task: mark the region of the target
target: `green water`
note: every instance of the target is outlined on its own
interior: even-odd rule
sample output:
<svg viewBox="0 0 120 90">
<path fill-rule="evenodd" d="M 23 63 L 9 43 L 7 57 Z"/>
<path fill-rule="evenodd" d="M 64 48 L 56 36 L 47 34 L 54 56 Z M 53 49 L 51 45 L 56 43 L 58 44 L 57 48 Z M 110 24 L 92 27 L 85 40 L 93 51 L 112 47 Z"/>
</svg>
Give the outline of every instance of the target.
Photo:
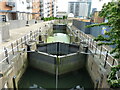
<svg viewBox="0 0 120 90">
<path fill-rule="evenodd" d="M 47 43 L 55 42 L 59 42 L 70 43 L 70 39 L 68 35 L 63 33 L 54 33 L 54 35 L 47 38 Z"/>
<path fill-rule="evenodd" d="M 28 87 L 34 84 L 38 84 L 37 85 L 42 87 L 45 88 L 49 89 L 52 88 L 51 90 L 55 90 L 55 80 L 56 82 L 55 77 L 56 79 L 55 75 L 52 75 L 36 69 L 29 67 L 24 74 L 20 80 L 18 84 L 19 86 L 19 88 L 30 88 Z M 68 88 L 70 88 L 74 87 L 78 85 L 80 85 L 86 88 L 93 88 L 93 84 L 91 79 L 89 75 L 85 69 L 80 70 L 76 71 L 75 71 L 64 75 L 58 76 L 58 88 L 62 88 L 58 90 L 68 90 Z"/>
</svg>

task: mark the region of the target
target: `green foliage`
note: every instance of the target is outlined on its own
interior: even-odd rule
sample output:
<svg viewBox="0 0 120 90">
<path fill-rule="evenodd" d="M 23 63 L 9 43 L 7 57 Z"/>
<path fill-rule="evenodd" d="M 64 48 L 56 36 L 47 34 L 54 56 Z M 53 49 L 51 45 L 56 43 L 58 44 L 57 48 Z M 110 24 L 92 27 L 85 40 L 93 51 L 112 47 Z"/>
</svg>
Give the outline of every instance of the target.
<svg viewBox="0 0 120 90">
<path fill-rule="evenodd" d="M 67 19 L 67 16 L 63 16 L 63 19 Z"/>
<path fill-rule="evenodd" d="M 43 18 L 45 17 L 41 18 L 41 20 L 48 21 L 57 19 L 61 19 L 63 18 L 51 17 Z"/>
<path fill-rule="evenodd" d="M 118 79 L 116 79 L 116 72 L 120 70 L 120 65 L 114 67 L 113 68 L 112 66 L 111 71 L 109 75 L 107 81 L 110 85 L 112 88 L 120 88 L 120 78 Z"/>
<path fill-rule="evenodd" d="M 108 21 L 107 23 L 94 24 L 86 26 L 89 28 L 90 27 L 105 25 L 112 27 L 112 29 L 110 31 L 105 33 L 105 35 L 107 35 L 110 37 L 105 37 L 101 35 L 96 38 L 95 40 L 98 41 L 109 41 L 111 42 L 101 43 L 98 45 L 114 45 L 116 46 L 115 49 L 114 48 L 111 52 L 111 54 L 114 54 L 114 58 L 120 59 L 120 0 L 117 0 L 117 2 L 110 2 L 106 5 L 107 4 L 104 4 L 102 9 L 99 14 L 99 16 L 104 17 L 109 20 Z"/>
</svg>

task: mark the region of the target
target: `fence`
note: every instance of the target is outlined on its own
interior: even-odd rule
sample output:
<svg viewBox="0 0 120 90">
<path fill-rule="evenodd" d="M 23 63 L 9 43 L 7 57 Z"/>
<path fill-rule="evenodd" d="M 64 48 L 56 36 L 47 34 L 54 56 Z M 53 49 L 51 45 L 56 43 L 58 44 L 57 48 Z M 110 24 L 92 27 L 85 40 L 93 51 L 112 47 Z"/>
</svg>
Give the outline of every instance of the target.
<svg viewBox="0 0 120 90">
<path fill-rule="evenodd" d="M 26 43 L 32 40 L 36 40 L 36 37 L 41 34 L 40 28 L 39 30 L 37 30 L 33 32 L 32 31 L 26 35 L 21 38 L 20 38 L 17 40 L 8 45 L 9 46 L 4 47 L 4 49 L 0 54 L 1 59 L 0 62 L 0 70 L 2 70 L 3 66 L 11 63 L 10 61 L 9 61 L 11 57 L 14 57 L 12 56 L 18 53 L 18 52 L 23 51 L 23 49 L 27 46 L 24 44 L 28 44 Z M 97 55 L 99 58 L 103 60 L 102 62 L 104 63 L 104 67 L 106 67 L 108 64 L 111 68 L 111 66 L 118 65 L 118 60 L 114 59 L 109 53 L 108 49 L 104 46 L 98 46 L 96 41 L 94 41 L 89 35 L 82 33 L 84 32 L 79 31 L 75 32 L 77 31 L 74 32 L 79 38 L 81 42 L 82 41 L 86 42 L 86 43 L 91 51 L 93 52 L 91 53 L 95 53 L 92 55 Z M 72 29 L 71 32 L 73 32 L 73 31 Z"/>
<path fill-rule="evenodd" d="M 26 45 L 29 41 L 34 41 L 32 40 L 36 41 L 36 37 L 40 35 L 41 34 L 40 27 L 39 30 L 33 31 L 35 32 L 30 31 L 30 33 L 29 33 L 24 36 L 20 38 L 8 45 L 9 46 L 4 47 L 4 49 L 0 54 L 1 59 L 0 62 L 0 73 L 4 67 L 4 65 L 7 65 L 11 63 L 10 59 L 19 52 L 23 51 L 25 49 Z"/>
<path fill-rule="evenodd" d="M 92 55 L 96 55 L 100 58 L 99 59 L 103 60 L 101 62 L 105 65 L 103 65 L 105 69 L 107 66 L 113 67 L 111 66 L 118 65 L 118 60 L 116 59 L 111 55 L 110 54 L 108 49 L 104 46 L 98 46 L 97 42 L 98 43 L 99 42 L 94 41 L 94 39 L 90 37 L 90 36 L 79 30 L 75 30 L 77 31 L 74 31 L 74 35 L 75 33 L 77 37 L 78 36 L 80 41 L 85 42 L 88 46 L 89 50 L 92 50 L 90 51 L 94 54 Z M 71 31 L 73 32 L 72 29 Z"/>
</svg>

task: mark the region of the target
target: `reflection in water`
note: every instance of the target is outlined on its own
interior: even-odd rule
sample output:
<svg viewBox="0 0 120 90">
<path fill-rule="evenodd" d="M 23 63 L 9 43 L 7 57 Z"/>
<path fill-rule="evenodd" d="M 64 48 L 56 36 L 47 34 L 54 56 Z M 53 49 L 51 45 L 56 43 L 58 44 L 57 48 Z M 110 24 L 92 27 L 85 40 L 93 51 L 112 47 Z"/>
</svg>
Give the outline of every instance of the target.
<svg viewBox="0 0 120 90">
<path fill-rule="evenodd" d="M 58 42 L 70 43 L 70 39 L 68 35 L 63 33 L 54 33 L 54 35 L 47 38 L 47 43 Z"/>
<path fill-rule="evenodd" d="M 35 85 L 33 84 L 40 86 L 38 87 L 47 88 L 54 88 L 54 90 L 56 86 L 55 84 L 56 80 L 54 79 L 56 79 L 55 75 L 52 75 L 36 69 L 29 67 L 26 71 L 22 77 L 19 82 L 19 88 L 28 88 L 33 85 Z M 72 88 L 78 85 L 83 86 L 85 88 L 93 88 L 93 84 L 91 79 L 86 70 L 84 69 L 76 71 L 63 75 L 62 75 L 58 77 L 58 88 L 68 88 Z M 57 89 L 59 90 L 61 90 L 59 89 Z M 61 89 L 62 90 L 64 89 Z"/>
</svg>

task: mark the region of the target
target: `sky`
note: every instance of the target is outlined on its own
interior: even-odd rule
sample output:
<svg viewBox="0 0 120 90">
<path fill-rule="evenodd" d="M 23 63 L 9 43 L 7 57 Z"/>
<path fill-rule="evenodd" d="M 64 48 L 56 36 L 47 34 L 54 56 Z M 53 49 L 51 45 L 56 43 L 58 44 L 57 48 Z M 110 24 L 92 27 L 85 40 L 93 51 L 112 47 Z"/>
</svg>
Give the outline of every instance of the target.
<svg viewBox="0 0 120 90">
<path fill-rule="evenodd" d="M 68 2 L 73 1 L 79 1 L 77 0 L 60 0 L 56 1 L 58 2 L 58 11 L 66 11 L 67 13 L 68 9 Z M 105 2 L 105 3 L 111 0 L 102 0 L 103 2 L 99 2 L 99 0 L 91 0 L 93 1 L 92 4 L 92 8 L 97 8 L 98 11 L 100 11 L 104 2 Z"/>
<path fill-rule="evenodd" d="M 66 11 L 67 13 L 68 7 L 68 2 L 73 1 L 78 1 L 76 0 L 58 0 L 58 11 Z"/>
</svg>

